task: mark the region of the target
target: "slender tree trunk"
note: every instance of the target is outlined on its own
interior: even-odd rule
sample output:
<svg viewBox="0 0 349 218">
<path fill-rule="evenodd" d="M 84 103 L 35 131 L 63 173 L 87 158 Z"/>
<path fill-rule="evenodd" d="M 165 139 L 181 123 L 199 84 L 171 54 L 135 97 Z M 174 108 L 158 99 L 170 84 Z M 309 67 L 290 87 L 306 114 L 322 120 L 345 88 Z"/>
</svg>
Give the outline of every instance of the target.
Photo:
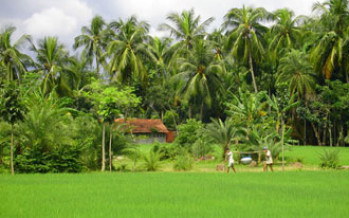
<svg viewBox="0 0 349 218">
<path fill-rule="evenodd" d="M 110 132 L 109 137 L 110 135 L 109 140 L 109 171 L 112 172 L 112 127 L 110 124 Z"/>
<path fill-rule="evenodd" d="M 304 131 L 303 135 L 304 133 L 303 140 L 305 146 L 306 144 L 306 133 L 307 135 L 306 126 L 306 119 L 304 119 Z"/>
<path fill-rule="evenodd" d="M 282 133 L 281 137 L 282 153 L 282 171 L 285 171 L 284 164 L 285 166 L 284 153 L 284 149 L 285 151 L 284 146 L 284 137 L 285 127 L 285 123 L 283 119 L 282 120 Z"/>
<path fill-rule="evenodd" d="M 333 128 L 333 143 L 334 145 L 337 144 L 337 140 L 338 141 L 336 137 L 336 119 L 334 119 L 333 123 L 334 121 Z"/>
<path fill-rule="evenodd" d="M 333 145 L 332 138 L 332 129 L 330 126 L 329 131 L 329 137 L 330 147 L 334 146 Z"/>
<path fill-rule="evenodd" d="M 203 99 L 201 104 L 200 111 L 200 118 L 203 123 L 203 112 L 204 106 L 204 102 Z"/>
<path fill-rule="evenodd" d="M 14 149 L 14 133 L 13 135 L 14 130 L 14 126 L 15 125 L 11 124 L 11 141 L 10 154 L 11 152 L 10 157 L 10 162 L 11 170 L 11 174 L 14 175 L 14 164 L 13 160 L 14 154 L 13 155 L 14 151 L 13 153 Z"/>
<path fill-rule="evenodd" d="M 96 63 L 96 68 L 97 74 L 97 78 L 100 78 L 99 71 L 99 60 L 97 54 L 96 57 L 96 61 L 95 59 Z"/>
<path fill-rule="evenodd" d="M 253 82 L 255 93 L 258 93 L 258 91 L 255 78 L 253 65 L 252 56 L 252 48 L 250 44 L 250 41 L 249 44 L 249 62 L 251 74 Z"/>
<path fill-rule="evenodd" d="M 337 142 L 337 146 L 341 146 L 343 141 L 344 135 L 344 128 L 342 124 L 340 127 L 339 134 Z"/>
<path fill-rule="evenodd" d="M 101 149 L 102 154 L 100 155 L 102 155 L 101 166 L 101 171 L 104 172 L 105 170 L 105 125 L 103 122 L 103 126 L 102 141 Z"/>
<path fill-rule="evenodd" d="M 326 123 L 323 129 L 323 143 L 321 144 L 326 145 L 327 143 L 327 125 Z"/>
<path fill-rule="evenodd" d="M 310 122 L 312 126 L 313 130 L 315 134 L 315 136 L 317 140 L 319 146 L 321 146 L 322 145 L 319 133 L 316 128 L 316 127 L 313 122 Z"/>
</svg>

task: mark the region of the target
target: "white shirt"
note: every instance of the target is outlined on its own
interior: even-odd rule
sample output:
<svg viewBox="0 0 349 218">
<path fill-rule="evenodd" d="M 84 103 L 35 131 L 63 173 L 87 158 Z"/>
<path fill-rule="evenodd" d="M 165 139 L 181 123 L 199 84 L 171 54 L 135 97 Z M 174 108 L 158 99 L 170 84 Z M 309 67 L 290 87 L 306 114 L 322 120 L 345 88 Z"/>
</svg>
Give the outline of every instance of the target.
<svg viewBox="0 0 349 218">
<path fill-rule="evenodd" d="M 227 153 L 229 163 L 234 163 L 233 155 L 232 151 L 229 151 L 228 154 Z"/>
<path fill-rule="evenodd" d="M 268 164 L 272 164 L 273 163 L 272 156 L 270 150 L 267 150 L 266 155 L 266 163 Z"/>
</svg>

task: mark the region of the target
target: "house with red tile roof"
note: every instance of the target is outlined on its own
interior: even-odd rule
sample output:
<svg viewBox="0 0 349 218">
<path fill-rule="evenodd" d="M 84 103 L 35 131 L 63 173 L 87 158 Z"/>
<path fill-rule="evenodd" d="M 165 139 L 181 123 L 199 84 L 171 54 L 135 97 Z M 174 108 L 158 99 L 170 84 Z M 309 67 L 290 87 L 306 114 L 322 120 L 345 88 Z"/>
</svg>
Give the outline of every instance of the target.
<svg viewBox="0 0 349 218">
<path fill-rule="evenodd" d="M 142 119 L 130 118 L 126 119 L 126 123 L 123 118 L 117 118 L 119 119 L 115 119 L 115 122 L 121 124 L 119 125 L 124 125 L 127 130 L 127 132 L 133 135 L 135 142 L 140 143 L 152 143 L 156 141 L 161 142 L 172 142 L 174 138 L 172 136 L 163 123 L 160 119 Z M 169 133 L 169 138 L 167 141 L 168 135 Z"/>
</svg>

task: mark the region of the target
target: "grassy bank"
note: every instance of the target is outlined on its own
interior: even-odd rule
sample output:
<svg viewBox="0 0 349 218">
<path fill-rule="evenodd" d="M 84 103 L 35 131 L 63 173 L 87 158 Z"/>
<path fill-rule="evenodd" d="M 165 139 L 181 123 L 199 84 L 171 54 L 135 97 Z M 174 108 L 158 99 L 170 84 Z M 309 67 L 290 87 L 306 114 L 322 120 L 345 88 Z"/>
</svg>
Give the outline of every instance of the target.
<svg viewBox="0 0 349 218">
<path fill-rule="evenodd" d="M 339 150 L 339 165 L 349 165 L 349 147 L 330 147 L 308 146 L 293 146 L 285 151 L 285 159 L 287 163 L 301 161 L 303 165 L 303 170 L 319 170 L 320 159 L 319 156 L 326 150 Z M 197 161 L 194 165 L 192 171 L 197 172 L 214 172 L 217 164 L 222 162 L 218 160 L 214 160 L 212 161 Z M 130 171 L 134 163 L 130 160 L 126 158 L 122 160 L 114 160 L 114 165 L 117 169 L 122 165 L 126 166 L 126 169 Z M 162 163 L 162 164 L 159 170 L 168 172 L 169 171 L 173 171 L 173 161 L 167 160 Z M 258 167 L 254 168 L 250 168 L 244 165 L 236 165 L 237 171 L 262 171 L 262 164 Z M 140 152 L 147 154 L 153 145 L 149 144 L 143 144 L 139 146 Z M 212 153 L 220 158 L 221 149 L 217 146 Z M 140 159 L 137 163 L 137 167 L 139 171 L 142 171 L 142 167 L 145 163 Z M 275 171 L 281 171 L 281 165 L 274 165 Z M 286 166 L 286 170 L 300 170 L 290 166 Z M 164 144 L 167 146 L 172 146 L 169 144 Z M 279 158 L 281 161 L 281 153 Z"/>
<path fill-rule="evenodd" d="M 345 217 L 348 211 L 349 197 L 349 173 L 344 171 L 322 171 L 320 172 L 251 173 L 228 174 L 214 173 L 109 173 L 77 174 L 17 175 L 16 176 L 0 175 L 0 217 Z"/>
</svg>

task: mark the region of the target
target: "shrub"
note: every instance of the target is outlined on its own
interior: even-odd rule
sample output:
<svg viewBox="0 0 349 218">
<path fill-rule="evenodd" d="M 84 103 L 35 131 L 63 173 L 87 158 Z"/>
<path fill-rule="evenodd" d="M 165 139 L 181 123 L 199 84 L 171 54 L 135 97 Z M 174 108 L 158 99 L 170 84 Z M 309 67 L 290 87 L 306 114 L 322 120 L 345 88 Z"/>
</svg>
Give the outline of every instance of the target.
<svg viewBox="0 0 349 218">
<path fill-rule="evenodd" d="M 333 169 L 338 167 L 339 161 L 339 151 L 337 150 L 331 150 L 333 151 L 328 150 L 324 150 L 324 152 L 319 156 L 320 158 L 320 167 L 325 168 L 333 168 Z"/>
<path fill-rule="evenodd" d="M 79 160 L 79 156 L 82 149 L 72 146 L 65 146 L 63 145 L 56 150 L 52 150 L 49 152 L 42 152 L 38 150 L 32 149 L 27 149 L 21 154 L 16 157 L 15 164 L 15 168 L 17 172 L 24 173 L 46 173 L 50 172 L 55 173 L 63 172 L 76 173 L 83 171 L 83 164 Z"/>
<path fill-rule="evenodd" d="M 145 165 L 144 165 L 147 171 L 155 171 L 159 168 L 161 164 L 160 159 L 161 161 L 161 153 L 150 150 L 148 155 L 144 155 L 143 158 L 145 162 Z"/>
<path fill-rule="evenodd" d="M 192 146 L 199 137 L 199 132 L 203 127 L 201 121 L 197 121 L 194 119 L 189 119 L 186 124 L 182 124 L 178 126 L 178 131 L 179 133 L 175 140 L 180 146 L 189 148 L 190 147 Z"/>
<path fill-rule="evenodd" d="M 160 160 L 166 160 L 171 158 L 171 148 L 169 146 L 163 145 L 158 142 L 157 142 L 155 143 L 154 144 L 154 145 L 152 149 L 155 152 L 157 152 L 161 154 L 161 156 Z"/>
<path fill-rule="evenodd" d="M 212 152 L 213 148 L 213 147 L 209 140 L 207 136 L 207 132 L 205 131 L 199 131 L 199 133 L 198 133 L 200 137 L 196 140 L 192 147 L 192 152 L 197 158 L 206 156 L 208 153 Z"/>
<path fill-rule="evenodd" d="M 182 170 L 186 171 L 192 169 L 193 163 L 193 159 L 191 155 L 185 150 L 184 149 L 182 153 L 176 156 L 173 168 L 176 170 Z"/>
</svg>

